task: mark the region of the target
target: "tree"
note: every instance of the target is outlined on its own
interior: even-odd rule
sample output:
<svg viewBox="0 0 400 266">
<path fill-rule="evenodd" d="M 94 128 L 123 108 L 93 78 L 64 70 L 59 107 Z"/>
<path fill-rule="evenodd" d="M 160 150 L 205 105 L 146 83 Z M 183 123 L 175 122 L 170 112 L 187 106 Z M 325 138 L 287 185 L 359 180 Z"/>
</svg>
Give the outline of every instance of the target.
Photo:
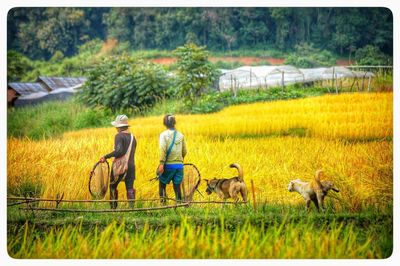
<svg viewBox="0 0 400 266">
<path fill-rule="evenodd" d="M 208 60 L 208 53 L 204 46 L 200 47 L 192 43 L 189 43 L 185 45 L 177 48 L 174 53 L 177 57 L 177 64 L 178 94 L 183 97 L 192 102 L 198 97 L 207 92 L 211 85 L 218 76 L 218 72 Z"/>
<path fill-rule="evenodd" d="M 289 32 L 290 34 L 290 20 L 287 18 L 290 16 L 293 9 L 289 8 L 273 8 L 275 9 L 271 9 L 271 16 L 274 20 L 276 29 L 275 46 L 279 49 L 284 50 L 288 47 L 287 43 L 290 38 Z"/>
<path fill-rule="evenodd" d="M 364 47 L 356 50 L 355 55 L 356 64 L 359 65 L 390 65 L 392 64 L 391 59 L 380 51 L 378 47 L 370 45 L 368 45 Z"/>
<path fill-rule="evenodd" d="M 75 54 L 79 45 L 97 37 L 103 38 L 104 31 L 102 29 L 102 25 L 99 20 L 108 9 L 106 8 L 97 8 L 94 12 L 94 8 L 58 8 L 51 7 L 47 8 L 15 8 L 10 11 L 8 15 L 8 26 L 9 48 L 23 53 L 33 59 L 49 59 L 57 50 L 68 56 Z"/>
<path fill-rule="evenodd" d="M 22 77 L 28 72 L 32 70 L 32 64 L 28 58 L 17 52 L 12 50 L 7 52 L 7 82 L 14 82 L 21 81 Z"/>
<path fill-rule="evenodd" d="M 184 7 L 140 8 L 136 7 L 96 8 L 50 8 L 13 8 L 8 15 L 8 49 L 17 51 L 33 59 L 50 59 L 56 51 L 60 51 L 67 57 L 76 54 L 80 45 L 95 38 L 103 40 L 115 39 L 120 43 L 126 43 L 128 49 L 174 49 L 188 42 L 204 45 L 214 51 L 229 51 L 242 48 L 273 49 L 288 51 L 293 51 L 296 45 L 304 42 L 313 44 L 315 48 L 351 57 L 354 50 L 369 45 L 377 46 L 384 54 L 393 55 L 393 18 L 390 10 L 385 8 L 328 7 L 310 8 L 286 8 L 244 7 L 236 8 L 226 7 L 222 8 L 210 7 Z"/>
</svg>

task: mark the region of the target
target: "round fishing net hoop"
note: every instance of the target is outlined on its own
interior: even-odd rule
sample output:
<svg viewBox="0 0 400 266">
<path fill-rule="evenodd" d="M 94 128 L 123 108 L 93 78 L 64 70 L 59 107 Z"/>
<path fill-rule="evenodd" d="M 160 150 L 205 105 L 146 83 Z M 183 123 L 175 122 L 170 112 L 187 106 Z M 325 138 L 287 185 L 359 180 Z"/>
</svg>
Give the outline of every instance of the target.
<svg viewBox="0 0 400 266">
<path fill-rule="evenodd" d="M 193 199 L 194 193 L 199 190 L 197 190 L 200 184 L 201 178 L 200 172 L 196 166 L 194 164 L 190 163 L 185 163 L 184 166 L 184 176 L 183 180 L 181 184 L 182 189 L 182 193 L 186 202 L 192 201 Z"/>
<path fill-rule="evenodd" d="M 106 160 L 104 163 L 98 162 L 95 164 L 90 174 L 88 185 L 89 191 L 92 197 L 92 199 L 103 199 L 108 189 L 110 172 L 110 168 L 109 164 Z"/>
</svg>

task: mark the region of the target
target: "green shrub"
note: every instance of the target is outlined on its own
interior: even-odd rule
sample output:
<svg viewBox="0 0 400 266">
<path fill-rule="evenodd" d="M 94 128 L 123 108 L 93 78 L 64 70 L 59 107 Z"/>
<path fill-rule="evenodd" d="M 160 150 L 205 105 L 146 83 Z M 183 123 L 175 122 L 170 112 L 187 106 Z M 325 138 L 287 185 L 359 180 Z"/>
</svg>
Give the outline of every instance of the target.
<svg viewBox="0 0 400 266">
<path fill-rule="evenodd" d="M 84 103 L 92 107 L 99 106 L 106 107 L 114 111 L 121 110 L 129 110 L 132 112 L 142 111 L 153 105 L 159 100 L 165 96 L 170 86 L 170 79 L 162 67 L 149 62 L 123 55 L 123 56 L 103 58 L 103 61 L 96 65 L 87 72 L 87 80 L 78 93 L 78 98 Z"/>
<path fill-rule="evenodd" d="M 392 65 L 392 59 L 380 51 L 378 47 L 370 45 L 367 45 L 364 47 L 356 50 L 355 55 L 356 64 L 359 65 Z"/>
<path fill-rule="evenodd" d="M 216 112 L 220 110 L 224 107 L 224 102 L 220 96 L 219 98 L 219 95 L 215 93 L 210 93 L 212 94 L 205 95 L 190 105 L 187 105 L 186 108 L 190 110 L 190 112 L 195 114 L 204 113 L 209 113 Z"/>
<path fill-rule="evenodd" d="M 336 61 L 334 57 L 330 52 L 326 50 L 322 50 L 314 48 L 312 44 L 302 43 L 295 46 L 295 52 L 291 54 L 286 58 L 285 63 L 286 64 L 304 68 L 310 68 L 326 66 L 332 66 L 336 64 Z"/>
</svg>

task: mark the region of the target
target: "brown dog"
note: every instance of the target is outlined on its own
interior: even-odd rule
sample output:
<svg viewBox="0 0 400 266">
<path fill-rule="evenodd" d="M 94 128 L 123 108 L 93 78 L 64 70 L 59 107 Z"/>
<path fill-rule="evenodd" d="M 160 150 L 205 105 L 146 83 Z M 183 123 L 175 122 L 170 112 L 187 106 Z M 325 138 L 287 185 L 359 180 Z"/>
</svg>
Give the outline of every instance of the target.
<svg viewBox="0 0 400 266">
<path fill-rule="evenodd" d="M 295 191 L 302 195 L 306 202 L 306 207 L 309 212 L 311 200 L 319 211 L 320 206 L 323 211 L 325 210 L 324 201 L 325 197 L 331 189 L 336 192 L 340 192 L 336 187 L 335 189 L 333 182 L 324 180 L 320 180 L 321 175 L 323 175 L 323 170 L 317 170 L 314 181 L 308 182 L 303 182 L 299 179 L 293 180 L 289 182 L 288 190 L 291 192 Z"/>
<path fill-rule="evenodd" d="M 231 198 L 235 200 L 235 202 L 239 201 L 238 193 L 240 193 L 242 197 L 243 201 L 247 202 L 247 188 L 243 180 L 243 171 L 238 163 L 234 163 L 229 166 L 232 168 L 236 168 L 238 171 L 238 176 L 227 179 L 226 178 L 218 179 L 214 178 L 210 180 L 204 179 L 207 183 L 207 187 L 206 192 L 209 195 L 214 192 L 222 199 L 225 200 Z"/>
</svg>

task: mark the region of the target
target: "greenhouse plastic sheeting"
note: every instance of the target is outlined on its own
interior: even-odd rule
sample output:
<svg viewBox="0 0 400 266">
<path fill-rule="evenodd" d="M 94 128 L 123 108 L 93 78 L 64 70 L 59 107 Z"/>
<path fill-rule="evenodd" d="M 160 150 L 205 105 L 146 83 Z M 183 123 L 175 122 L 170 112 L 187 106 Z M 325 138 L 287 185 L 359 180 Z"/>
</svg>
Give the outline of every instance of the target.
<svg viewBox="0 0 400 266">
<path fill-rule="evenodd" d="M 240 67 L 232 70 L 221 70 L 222 74 L 219 79 L 219 90 L 222 91 L 230 90 L 231 88 L 240 89 L 245 88 L 245 89 L 265 87 L 279 86 L 297 83 L 301 83 L 332 79 L 347 78 L 351 78 L 374 77 L 374 74 L 370 72 L 358 71 L 353 71 L 345 67 L 338 66 L 327 68 L 312 68 L 308 69 L 298 68 L 288 65 L 282 66 L 257 66 L 253 67 L 247 66 Z"/>
</svg>

